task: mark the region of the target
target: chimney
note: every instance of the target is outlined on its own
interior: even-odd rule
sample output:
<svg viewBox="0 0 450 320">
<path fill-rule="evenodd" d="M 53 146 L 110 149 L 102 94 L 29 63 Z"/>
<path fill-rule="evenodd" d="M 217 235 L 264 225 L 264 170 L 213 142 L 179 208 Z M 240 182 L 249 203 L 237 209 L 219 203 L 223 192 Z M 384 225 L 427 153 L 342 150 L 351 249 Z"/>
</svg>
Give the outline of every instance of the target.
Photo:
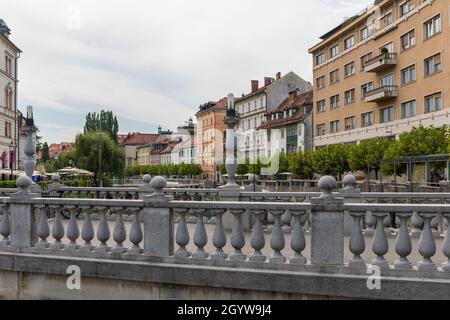
<svg viewBox="0 0 450 320">
<path fill-rule="evenodd" d="M 276 75 L 276 80 L 279 80 L 281 77 L 281 72 L 278 72 Z"/>
<path fill-rule="evenodd" d="M 268 86 L 273 82 L 273 78 L 269 77 L 265 77 L 264 80 L 264 85 L 267 87 Z"/>
<path fill-rule="evenodd" d="M 252 93 L 256 92 L 259 88 L 259 81 L 257 80 L 252 80 L 251 83 L 251 93 Z"/>
</svg>

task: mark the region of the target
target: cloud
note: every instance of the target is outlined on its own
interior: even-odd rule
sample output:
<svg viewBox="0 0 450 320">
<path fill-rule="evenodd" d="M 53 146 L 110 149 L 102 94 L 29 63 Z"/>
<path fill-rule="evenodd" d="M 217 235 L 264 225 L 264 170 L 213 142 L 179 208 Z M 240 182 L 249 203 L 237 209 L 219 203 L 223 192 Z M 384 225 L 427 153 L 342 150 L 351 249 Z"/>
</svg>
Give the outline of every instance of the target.
<svg viewBox="0 0 450 320">
<path fill-rule="evenodd" d="M 115 0 L 78 1 L 56 0 L 16 0 L 2 4 L 2 17 L 12 30 L 11 38 L 23 51 L 19 66 L 19 102 L 22 109 L 28 104 L 35 105 L 35 114 L 41 114 L 40 120 L 49 125 L 59 113 L 58 124 L 65 126 L 64 133 L 56 136 L 49 126 L 41 126 L 43 138 L 54 141 L 55 137 L 68 140 L 75 135 L 75 128 L 82 129 L 84 116 L 87 112 L 107 107 L 120 115 L 119 121 L 126 124 L 124 130 L 133 131 L 133 123 L 154 128 L 159 124 L 168 128 L 174 128 L 194 115 L 199 105 L 206 101 L 219 99 L 231 91 L 238 95 L 249 91 L 250 80 L 274 75 L 279 71 L 286 73 L 293 70 L 308 81 L 312 81 L 311 58 L 306 51 L 318 41 L 318 37 L 364 7 L 359 1 L 253 0 L 193 0 L 148 1 L 136 0 L 123 1 Z"/>
</svg>

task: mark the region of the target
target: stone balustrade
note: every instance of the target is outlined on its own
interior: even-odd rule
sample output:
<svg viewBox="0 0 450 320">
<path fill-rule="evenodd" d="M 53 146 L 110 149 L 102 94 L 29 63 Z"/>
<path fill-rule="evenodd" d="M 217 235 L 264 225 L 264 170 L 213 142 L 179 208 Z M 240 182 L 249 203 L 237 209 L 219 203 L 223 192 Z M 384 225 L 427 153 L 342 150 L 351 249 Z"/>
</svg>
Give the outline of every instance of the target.
<svg viewBox="0 0 450 320">
<path fill-rule="evenodd" d="M 245 201 L 180 201 L 165 193 L 166 181 L 160 177 L 155 177 L 149 184 L 154 192 L 135 200 L 106 199 L 44 198 L 30 192 L 31 180 L 25 176 L 18 179 L 19 192 L 0 198 L 0 210 L 2 214 L 0 224 L 0 252 L 27 252 L 33 254 L 62 255 L 109 259 L 136 259 L 145 260 L 159 258 L 168 263 L 182 263 L 207 265 L 222 264 L 240 267 L 299 270 L 327 270 L 333 267 L 350 274 L 364 273 L 368 264 L 375 265 L 395 275 L 421 272 L 426 276 L 450 278 L 450 236 L 447 231 L 441 250 L 437 250 L 435 234 L 437 230 L 433 222 L 440 213 L 448 223 L 450 219 L 450 204 L 408 204 L 350 203 L 333 191 L 337 182 L 331 177 L 324 177 L 320 182 L 322 193 L 306 202 L 288 202 L 289 198 L 267 202 Z M 391 213 L 395 213 L 398 228 L 394 247 L 389 247 L 386 219 Z M 346 213 L 352 218 L 352 230 L 346 246 L 344 227 Z M 245 214 L 252 216 L 253 220 L 250 236 L 246 233 L 242 223 Z M 233 220 L 231 234 L 224 228 L 223 217 L 229 214 Z M 204 218 L 212 216 L 216 220 L 212 232 L 207 231 Z M 272 216 L 273 224 L 269 230 L 263 227 L 262 219 L 268 215 Z M 187 219 L 194 216 L 195 230 L 188 228 Z M 419 256 L 421 260 L 412 264 L 408 258 L 412 255 Z M 70 215 L 69 222 L 63 222 L 61 216 L 64 211 Z M 397 259 L 393 262 L 385 258 L 394 252 Z M 420 235 L 417 246 L 412 245 L 416 234 Z M 287 225 L 291 231 L 289 235 L 284 232 Z M 306 217 L 312 225 L 305 224 Z"/>
</svg>

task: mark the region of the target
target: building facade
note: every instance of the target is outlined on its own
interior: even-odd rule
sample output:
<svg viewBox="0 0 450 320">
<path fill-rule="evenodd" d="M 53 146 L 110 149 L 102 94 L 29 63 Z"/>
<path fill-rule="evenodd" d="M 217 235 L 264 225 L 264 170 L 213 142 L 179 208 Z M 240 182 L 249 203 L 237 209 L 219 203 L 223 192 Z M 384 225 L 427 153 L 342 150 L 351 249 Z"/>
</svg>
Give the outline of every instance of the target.
<svg viewBox="0 0 450 320">
<path fill-rule="evenodd" d="M 315 147 L 339 143 L 357 143 L 362 140 L 378 137 L 395 137 L 421 124 L 425 126 L 449 124 L 450 87 L 446 84 L 450 77 L 450 52 L 447 47 L 450 35 L 449 14 L 449 2 L 444 0 L 380 0 L 360 14 L 348 20 L 321 37 L 322 41 L 309 50 L 313 57 L 314 91 L 314 143 Z"/>
<path fill-rule="evenodd" d="M 267 144 L 266 148 L 270 157 L 280 152 L 290 154 L 310 150 L 312 149 L 312 111 L 313 107 L 312 96 L 312 91 L 305 93 L 295 90 L 289 94 L 289 97 L 284 100 L 279 106 L 272 111 L 266 113 L 266 121 L 260 126 L 259 130 L 265 130 L 267 137 Z"/>
<path fill-rule="evenodd" d="M 271 112 L 287 99 L 289 93 L 298 90 L 301 92 L 307 92 L 312 90 L 311 84 L 303 79 L 293 72 L 290 72 L 283 76 L 279 73 L 276 74 L 275 79 L 270 77 L 265 77 L 263 86 L 259 88 L 259 81 L 255 80 L 251 80 L 251 92 L 236 100 L 235 104 L 235 108 L 239 116 L 240 123 L 237 127 L 238 147 L 238 155 L 241 161 L 254 159 L 256 154 L 256 158 L 265 157 L 269 157 L 270 153 L 267 147 L 267 136 L 265 130 L 257 130 L 266 121 L 266 112 Z"/>
<path fill-rule="evenodd" d="M 11 164 L 16 170 L 18 167 L 17 149 L 19 145 L 18 118 L 17 107 L 18 61 L 21 51 L 10 39 L 10 30 L 4 21 L 0 18 L 0 51 L 1 55 L 0 68 L 0 159 L 2 163 L 2 168 L 10 168 Z"/>
<path fill-rule="evenodd" d="M 137 151 L 139 147 L 146 146 L 153 143 L 159 136 L 159 134 L 145 134 L 137 132 L 138 133 L 128 133 L 125 139 L 122 134 L 122 136 L 120 145 L 125 153 L 126 161 L 126 166 L 133 166 L 139 164 L 147 164 L 145 163 L 139 162 L 146 158 L 142 150 Z"/>
<path fill-rule="evenodd" d="M 199 111 L 196 114 L 197 124 L 196 151 L 197 163 L 201 166 L 202 172 L 202 177 L 211 181 L 218 181 L 220 174 L 218 168 L 219 164 L 223 163 L 225 155 L 224 146 L 225 131 L 226 127 L 224 123 L 224 119 L 226 115 L 227 103 L 227 98 L 223 98 L 217 102 L 209 102 L 204 104 L 199 107 Z"/>
</svg>

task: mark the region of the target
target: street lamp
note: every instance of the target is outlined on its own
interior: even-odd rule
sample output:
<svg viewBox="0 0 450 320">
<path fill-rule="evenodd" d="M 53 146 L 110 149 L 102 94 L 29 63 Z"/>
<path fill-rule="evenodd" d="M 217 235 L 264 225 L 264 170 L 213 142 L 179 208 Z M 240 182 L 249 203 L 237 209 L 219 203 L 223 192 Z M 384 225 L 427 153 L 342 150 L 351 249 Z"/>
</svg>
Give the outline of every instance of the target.
<svg viewBox="0 0 450 320">
<path fill-rule="evenodd" d="M 9 145 L 10 157 L 10 166 L 11 174 L 11 178 L 12 180 L 13 172 L 13 158 L 15 151 L 16 145 L 14 140 L 12 140 Z"/>
</svg>

